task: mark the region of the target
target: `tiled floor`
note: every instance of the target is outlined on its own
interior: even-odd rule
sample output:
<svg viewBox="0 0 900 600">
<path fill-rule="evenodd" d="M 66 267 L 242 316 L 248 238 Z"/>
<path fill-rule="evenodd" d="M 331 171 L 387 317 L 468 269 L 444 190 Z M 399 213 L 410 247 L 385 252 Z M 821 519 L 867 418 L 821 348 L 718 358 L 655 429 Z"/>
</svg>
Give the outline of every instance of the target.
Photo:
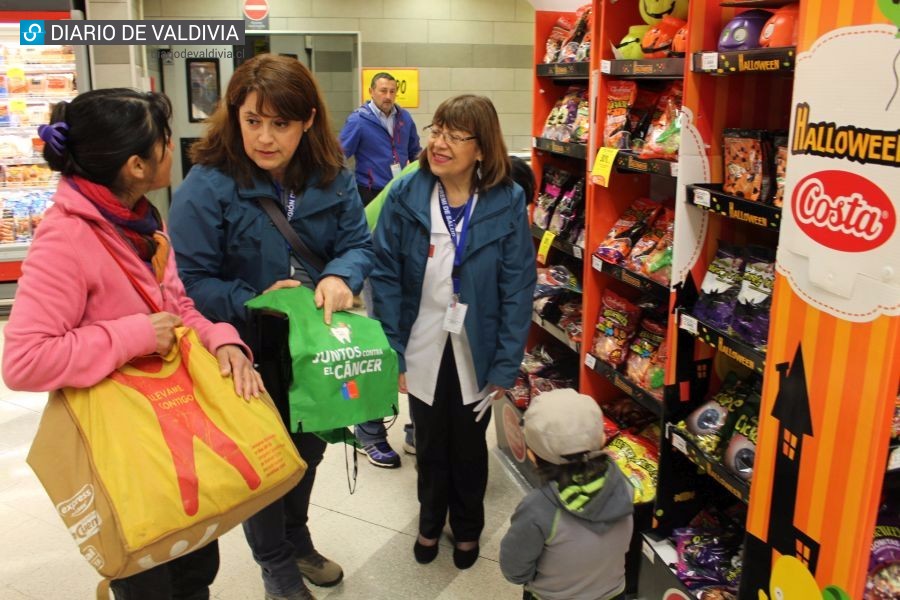
<svg viewBox="0 0 900 600">
<path fill-rule="evenodd" d="M 521 598 L 521 589 L 504 581 L 498 566 L 499 544 L 512 511 L 523 494 L 524 486 L 508 469 L 496 448 L 493 422 L 488 428 L 491 451 L 489 483 L 486 500 L 486 527 L 482 537 L 481 555 L 474 568 L 459 572 L 452 563 L 451 546 L 445 538 L 436 562 L 424 566 L 416 564 L 411 553 L 417 524 L 416 477 L 412 457 L 405 456 L 402 468 L 394 470 L 377 469 L 360 457 L 357 493 L 349 495 L 342 447 L 331 445 L 319 469 L 313 494 L 310 525 L 318 550 L 342 564 L 346 579 L 335 588 L 311 588 L 318 599 L 425 600 L 486 599 L 501 600 Z M 0 531 L 0 600 L 76 600 L 93 598 L 99 577 L 79 553 L 25 459 L 47 395 L 13 392 L 0 384 Z M 239 527 L 220 538 L 221 566 L 211 596 L 224 600 L 260 600 L 264 597 L 260 576 Z M 407 406 L 401 402 L 403 414 L 388 435 L 395 448 L 401 448 Z"/>
</svg>

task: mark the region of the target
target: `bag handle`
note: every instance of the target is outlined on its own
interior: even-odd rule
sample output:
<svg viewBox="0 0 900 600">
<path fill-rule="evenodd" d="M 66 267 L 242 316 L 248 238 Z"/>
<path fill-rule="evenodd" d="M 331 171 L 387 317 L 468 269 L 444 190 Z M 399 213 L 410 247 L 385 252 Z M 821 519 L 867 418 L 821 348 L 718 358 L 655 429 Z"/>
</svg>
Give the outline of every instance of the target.
<svg viewBox="0 0 900 600">
<path fill-rule="evenodd" d="M 289 243 L 293 251 L 297 256 L 305 259 L 321 274 L 324 270 L 325 266 L 325 262 L 306 245 L 294 229 L 290 225 L 285 216 L 272 199 L 268 197 L 260 197 L 256 199 L 282 235 Z"/>
<path fill-rule="evenodd" d="M 134 288 L 148 306 L 152 313 L 157 313 L 162 311 L 155 301 L 139 284 L 133 275 L 127 269 L 115 252 L 107 240 L 98 232 L 96 228 L 92 227 L 92 230 L 100 242 L 105 248 L 131 283 Z"/>
</svg>

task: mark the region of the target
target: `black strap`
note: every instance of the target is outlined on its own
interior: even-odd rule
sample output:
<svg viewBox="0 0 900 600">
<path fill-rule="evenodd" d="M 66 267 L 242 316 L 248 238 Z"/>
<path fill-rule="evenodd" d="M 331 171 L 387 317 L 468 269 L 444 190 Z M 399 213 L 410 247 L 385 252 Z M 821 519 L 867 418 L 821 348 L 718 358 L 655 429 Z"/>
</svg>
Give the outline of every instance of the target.
<svg viewBox="0 0 900 600">
<path fill-rule="evenodd" d="M 271 198 L 267 197 L 261 197 L 256 199 L 282 235 L 289 243 L 294 253 L 299 257 L 304 259 L 308 262 L 321 274 L 325 268 L 325 261 L 312 251 L 308 247 L 289 223 L 281 210 Z"/>
</svg>

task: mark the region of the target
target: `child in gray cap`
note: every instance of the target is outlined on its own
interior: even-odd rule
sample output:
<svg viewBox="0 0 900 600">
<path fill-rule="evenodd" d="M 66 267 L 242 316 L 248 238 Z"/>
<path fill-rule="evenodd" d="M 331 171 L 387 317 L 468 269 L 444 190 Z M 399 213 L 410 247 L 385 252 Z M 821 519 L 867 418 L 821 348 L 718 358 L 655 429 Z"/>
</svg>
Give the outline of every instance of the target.
<svg viewBox="0 0 900 600">
<path fill-rule="evenodd" d="M 615 463 L 602 451 L 605 441 L 602 411 L 593 399 L 572 389 L 558 389 L 541 394 L 533 400 L 524 417 L 524 433 L 530 459 L 537 465 L 544 481 L 542 486 L 530 492 L 522 501 L 511 518 L 510 528 L 501 542 L 500 567 L 507 581 L 524 585 L 524 600 L 619 600 L 625 597 L 625 557 L 632 535 L 633 489 Z"/>
</svg>

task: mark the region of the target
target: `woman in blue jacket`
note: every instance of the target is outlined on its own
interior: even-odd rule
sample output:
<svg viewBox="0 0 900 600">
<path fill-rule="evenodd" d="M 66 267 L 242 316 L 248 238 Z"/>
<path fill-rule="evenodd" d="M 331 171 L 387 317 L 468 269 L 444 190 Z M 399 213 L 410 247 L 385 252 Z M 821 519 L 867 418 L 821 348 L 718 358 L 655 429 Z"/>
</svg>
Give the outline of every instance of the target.
<svg viewBox="0 0 900 600">
<path fill-rule="evenodd" d="M 251 327 L 244 302 L 272 290 L 303 285 L 315 290 L 316 305 L 324 308 L 325 322 L 330 323 L 332 311 L 349 309 L 372 265 L 372 248 L 363 208 L 352 175 L 345 168 L 342 153 L 330 126 L 324 102 L 310 71 L 295 59 L 266 54 L 246 62 L 233 73 L 225 97 L 209 121 L 206 135 L 192 149 L 193 168 L 176 192 L 170 216 L 170 231 L 179 269 L 188 294 L 207 319 L 232 323 L 255 352 L 265 385 L 286 421 L 290 375 L 286 322 L 274 317 L 262 318 Z M 309 470 L 296 488 L 243 524 L 254 557 L 261 567 L 267 599 L 305 600 L 313 598 L 300 574 L 318 586 L 336 585 L 344 575 L 340 566 L 316 552 L 307 527 L 307 512 L 316 469 L 324 453 L 326 443 L 311 433 L 291 435 Z M 274 200 L 298 235 L 324 263 L 323 271 L 291 252 L 289 245 L 259 204 L 260 197 Z"/>
<path fill-rule="evenodd" d="M 448 516 L 455 541 L 454 562 L 459 569 L 471 568 L 478 556 L 480 535 L 484 525 L 483 501 L 487 483 L 488 461 L 485 433 L 490 417 L 477 414 L 488 405 L 490 393 L 501 394 L 513 384 L 522 358 L 532 311 L 532 296 L 535 283 L 534 250 L 528 225 L 523 190 L 510 179 L 510 164 L 496 111 L 488 98 L 464 94 L 444 101 L 434 115 L 425 152 L 420 156 L 420 169 L 392 185 L 375 231 L 375 267 L 370 278 L 376 314 L 401 362 L 400 389 L 409 392 L 418 467 L 419 529 L 413 552 L 418 563 L 429 563 L 437 556 L 439 536 Z"/>
</svg>

